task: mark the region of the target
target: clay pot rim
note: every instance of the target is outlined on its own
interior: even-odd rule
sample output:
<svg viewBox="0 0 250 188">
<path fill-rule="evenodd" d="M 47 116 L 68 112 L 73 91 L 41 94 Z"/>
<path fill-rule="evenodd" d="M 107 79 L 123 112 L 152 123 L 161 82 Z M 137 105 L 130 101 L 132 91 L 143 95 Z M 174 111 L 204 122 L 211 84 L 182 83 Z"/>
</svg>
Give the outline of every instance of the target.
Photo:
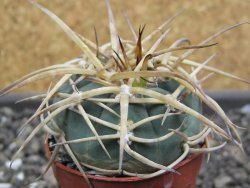
<svg viewBox="0 0 250 188">
<path fill-rule="evenodd" d="M 141 181 L 145 180 L 145 179 L 137 177 L 131 176 L 133 177 L 118 177 L 100 176 L 88 174 L 86 172 L 87 177 L 90 179 L 92 179 L 102 181 L 114 181 L 118 182 L 137 181 Z M 173 169 L 177 171 L 178 171 L 178 169 L 196 158 L 201 155 L 203 154 L 201 153 L 195 153 L 197 154 L 192 154 L 187 156 L 186 158 L 176 165 Z M 54 165 L 61 169 L 61 170 L 66 171 L 69 173 L 74 174 L 80 176 L 82 176 L 81 172 L 66 166 L 57 161 L 54 161 Z M 47 137 L 46 135 L 45 150 L 45 151 L 49 159 L 51 157 L 52 153 L 49 149 L 47 141 Z M 172 173 L 170 172 L 165 172 L 165 173 L 158 175 L 161 176 L 167 173 Z"/>
</svg>

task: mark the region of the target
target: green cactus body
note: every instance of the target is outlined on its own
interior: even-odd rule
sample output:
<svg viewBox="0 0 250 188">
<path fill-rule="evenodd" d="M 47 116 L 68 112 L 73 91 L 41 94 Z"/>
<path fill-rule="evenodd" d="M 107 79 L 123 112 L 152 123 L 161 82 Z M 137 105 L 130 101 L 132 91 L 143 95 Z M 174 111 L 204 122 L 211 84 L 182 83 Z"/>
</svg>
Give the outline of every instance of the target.
<svg viewBox="0 0 250 188">
<path fill-rule="evenodd" d="M 111 140 L 103 140 L 103 143 L 107 149 L 111 157 L 111 159 L 107 156 L 97 140 L 79 143 L 69 144 L 72 150 L 80 162 L 103 169 L 114 170 L 118 169 L 119 157 L 119 139 L 113 139 Z M 128 133 L 141 138 L 157 138 L 165 135 L 171 131 L 168 129 L 177 129 L 182 125 L 180 131 L 189 136 L 195 135 L 201 131 L 201 122 L 190 115 L 186 114 L 180 114 L 167 117 L 163 125 L 161 125 L 162 118 L 154 120 L 136 128 L 132 132 Z M 167 139 L 166 140 L 154 143 L 139 143 L 128 140 L 130 148 L 145 157 L 159 164 L 167 166 L 177 159 L 183 152 L 183 138 L 175 133 L 174 135 Z M 61 127 L 65 134 L 66 140 L 73 140 L 82 138 L 86 138 L 94 136 L 92 132 L 80 114 L 71 110 L 67 109 L 57 116 L 56 119 L 57 124 Z M 163 104 L 129 104 L 128 119 L 128 128 L 131 122 L 135 123 L 148 117 L 165 113 L 167 107 Z M 85 99 L 82 105 L 86 112 L 91 115 L 99 118 L 105 121 L 110 122 L 119 126 L 120 122 L 120 118 L 92 102 Z M 125 152 L 122 165 L 122 170 L 134 173 L 151 173 L 157 170 L 152 167 L 146 165 L 135 159 Z M 162 94 L 168 94 L 172 92 L 177 88 L 178 84 L 173 81 L 164 81 L 158 82 L 158 87 L 152 87 L 151 89 Z M 199 100 L 190 93 L 182 102 L 187 106 L 201 113 L 201 104 Z M 92 123 L 99 135 L 107 135 L 116 134 L 117 130 L 112 129 L 95 122 Z M 87 81 L 84 81 L 76 87 L 82 92 L 91 90 L 102 86 L 98 84 Z M 61 92 L 72 93 L 72 85 L 66 84 L 61 88 Z M 112 109 L 120 115 L 120 104 L 114 104 L 107 104 Z M 105 96 L 105 97 L 110 98 L 117 97 L 113 94 L 111 94 Z"/>
</svg>

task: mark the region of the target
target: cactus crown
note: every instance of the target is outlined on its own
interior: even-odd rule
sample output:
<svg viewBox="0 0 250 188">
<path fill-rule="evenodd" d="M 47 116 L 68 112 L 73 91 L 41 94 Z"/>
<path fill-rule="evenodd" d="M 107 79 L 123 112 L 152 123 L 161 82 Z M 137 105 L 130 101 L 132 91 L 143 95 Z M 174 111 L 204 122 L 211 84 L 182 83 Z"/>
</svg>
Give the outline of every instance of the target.
<svg viewBox="0 0 250 188">
<path fill-rule="evenodd" d="M 125 40 L 118 35 L 110 5 L 108 0 L 106 0 L 108 13 L 111 38 L 110 42 L 101 46 L 92 42 L 71 30 L 66 24 L 50 11 L 33 1 L 29 1 L 46 14 L 63 29 L 68 36 L 79 46 L 83 54 L 79 57 L 65 63 L 44 68 L 27 75 L 1 91 L 1 96 L 28 83 L 50 76 L 63 75 L 59 81 L 44 94 L 32 97 L 24 100 L 37 99 L 43 99 L 35 114 L 25 123 L 26 127 L 35 117 L 40 116 L 41 122 L 28 137 L 13 157 L 14 160 L 20 152 L 42 128 L 56 137 L 57 141 L 55 155 L 61 146 L 65 148 L 85 177 L 85 168 L 94 170 L 95 174 L 114 175 L 127 175 L 148 178 L 169 171 L 175 172 L 172 168 L 190 153 L 199 152 L 209 152 L 223 147 L 227 142 L 232 141 L 242 149 L 242 144 L 237 130 L 237 126 L 231 122 L 217 103 L 203 92 L 200 83 L 215 73 L 219 74 L 248 83 L 249 81 L 206 65 L 216 56 L 214 54 L 201 64 L 185 59 L 195 50 L 212 46 L 217 43 L 207 44 L 212 40 L 227 31 L 245 23 L 240 23 L 227 28 L 211 36 L 197 45 L 191 45 L 189 39 L 182 38 L 173 43 L 169 48 L 157 51 L 157 47 L 166 37 L 170 31 L 167 27 L 180 13 L 178 13 L 166 21 L 158 28 L 149 35 L 143 38 L 143 31 L 146 26 L 140 27 L 138 35 L 134 30 L 128 18 L 126 17 L 129 27 L 135 40 Z M 212 121 L 201 114 L 201 103 L 205 104 L 222 118 L 227 128 L 227 132 Z M 200 148 L 200 144 L 207 142 L 207 135 L 212 132 L 220 137 L 225 141 L 214 147 Z M 154 35 L 161 32 L 161 36 L 148 50 L 144 45 L 152 41 Z M 202 69 L 211 72 L 208 76 L 198 81 L 196 76 Z M 171 53 L 175 51 L 186 51 L 179 58 Z"/>
</svg>

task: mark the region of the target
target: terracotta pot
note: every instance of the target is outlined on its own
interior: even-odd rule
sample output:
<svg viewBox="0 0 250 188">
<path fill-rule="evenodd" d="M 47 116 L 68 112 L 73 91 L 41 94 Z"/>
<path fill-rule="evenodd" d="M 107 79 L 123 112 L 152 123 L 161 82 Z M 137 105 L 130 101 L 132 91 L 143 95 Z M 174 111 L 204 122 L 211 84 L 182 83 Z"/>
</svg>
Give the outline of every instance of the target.
<svg viewBox="0 0 250 188">
<path fill-rule="evenodd" d="M 176 166 L 174 169 L 178 171 L 181 175 L 171 173 L 167 172 L 161 175 L 151 178 L 147 179 L 143 179 L 136 177 L 108 177 L 91 175 L 87 175 L 92 184 L 94 188 L 196 188 L 196 179 L 199 173 L 203 157 L 203 154 L 195 154 L 188 157 Z M 59 184 L 60 188 L 89 188 L 87 184 L 79 171 L 70 168 L 60 163 L 55 161 L 52 166 L 54 174 Z M 50 157 L 52 153 L 49 149 L 48 144 L 45 144 L 45 148 L 47 156 Z"/>
</svg>

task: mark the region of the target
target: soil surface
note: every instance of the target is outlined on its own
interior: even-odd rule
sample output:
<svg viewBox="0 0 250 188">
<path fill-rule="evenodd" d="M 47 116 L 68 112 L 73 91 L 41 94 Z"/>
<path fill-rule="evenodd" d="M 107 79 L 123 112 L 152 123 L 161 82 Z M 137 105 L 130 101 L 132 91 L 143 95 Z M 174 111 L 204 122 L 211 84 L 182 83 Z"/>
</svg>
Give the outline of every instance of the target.
<svg viewBox="0 0 250 188">
<path fill-rule="evenodd" d="M 42 173 L 45 168 L 47 160 L 44 154 L 44 150 L 43 146 L 44 140 L 44 133 L 39 133 L 32 141 L 28 148 L 23 151 L 12 164 L 12 168 L 10 168 L 10 162 L 11 158 L 17 149 L 19 145 L 34 127 L 38 120 L 34 120 L 17 139 L 17 136 L 21 129 L 21 125 L 32 115 L 33 110 L 29 109 L 25 109 L 20 112 L 16 112 L 7 107 L 0 108 L 0 152 L 1 150 L 0 159 L 0 188 L 15 188 L 24 187 L 21 185 L 25 185 L 30 188 L 54 188 L 58 187 L 51 170 L 42 178 L 39 181 L 33 182 Z M 246 127 L 246 129 L 241 131 L 242 138 L 244 143 L 245 155 L 234 146 L 228 145 L 221 150 L 211 154 L 209 162 L 205 160 L 199 177 L 197 181 L 197 188 L 248 188 L 250 184 L 250 162 L 249 158 L 250 154 L 250 130 L 249 126 L 250 118 L 250 104 L 237 109 L 227 111 L 227 113 L 233 122 L 240 126 Z M 215 121 L 221 124 L 220 120 L 214 117 Z"/>
</svg>

